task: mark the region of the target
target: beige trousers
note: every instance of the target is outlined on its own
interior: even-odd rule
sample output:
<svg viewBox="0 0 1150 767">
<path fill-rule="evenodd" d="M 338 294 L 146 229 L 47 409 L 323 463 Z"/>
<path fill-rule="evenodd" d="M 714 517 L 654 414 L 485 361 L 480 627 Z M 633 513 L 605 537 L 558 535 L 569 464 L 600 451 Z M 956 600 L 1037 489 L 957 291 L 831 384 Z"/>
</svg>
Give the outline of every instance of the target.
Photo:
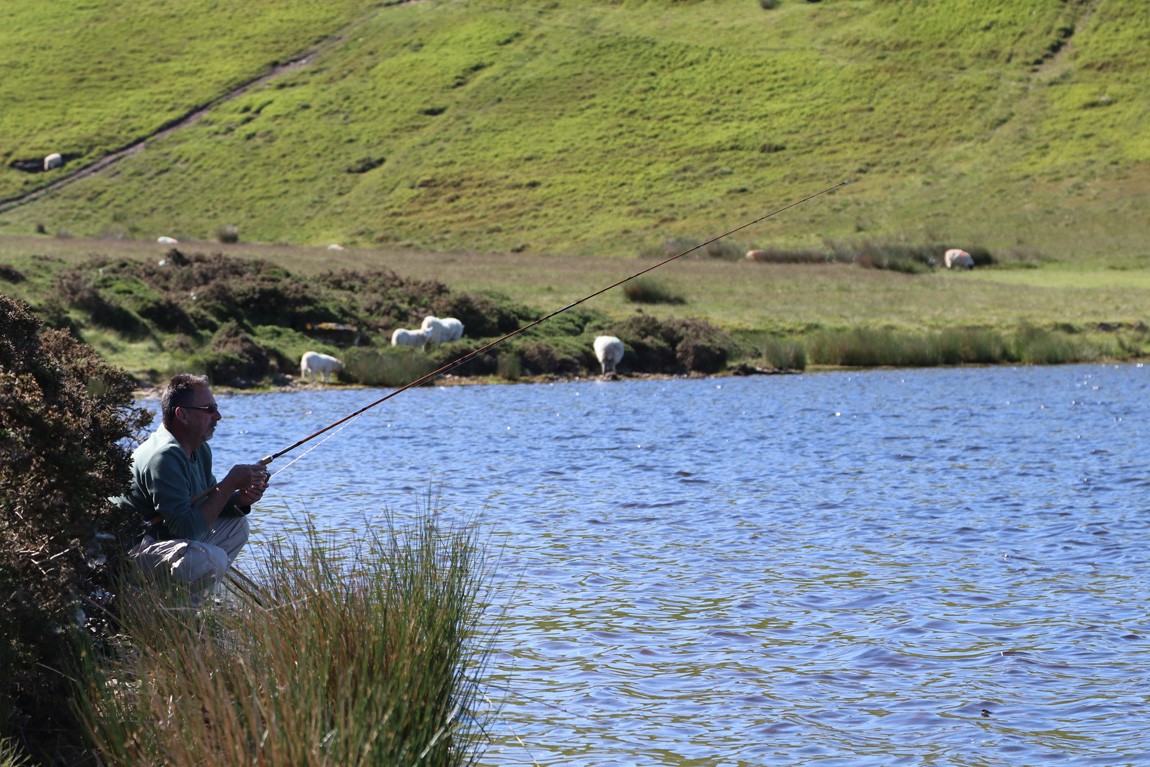
<svg viewBox="0 0 1150 767">
<path fill-rule="evenodd" d="M 191 585 L 196 590 L 208 588 L 220 582 L 249 537 L 249 525 L 247 516 L 218 518 L 201 540 L 181 539 L 158 541 L 146 535 L 128 554 L 145 573 L 154 577 L 169 578 L 177 582 Z"/>
</svg>

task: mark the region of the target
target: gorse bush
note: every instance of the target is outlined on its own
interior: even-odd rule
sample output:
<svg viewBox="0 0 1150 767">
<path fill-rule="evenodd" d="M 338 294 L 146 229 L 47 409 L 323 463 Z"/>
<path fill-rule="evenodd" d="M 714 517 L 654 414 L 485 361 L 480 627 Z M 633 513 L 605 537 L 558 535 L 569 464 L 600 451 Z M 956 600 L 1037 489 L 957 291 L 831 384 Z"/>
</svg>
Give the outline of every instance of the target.
<svg viewBox="0 0 1150 767">
<path fill-rule="evenodd" d="M 123 551 L 124 538 L 137 520 L 127 519 L 106 501 L 124 491 L 129 478 L 129 443 L 138 439 L 152 415 L 132 405 L 135 382 L 125 373 L 102 362 L 93 350 L 64 332 L 43 328 L 26 305 L 0 295 L 0 600 L 0 737 L 13 728 L 38 752 L 57 748 L 61 731 L 70 732 L 66 680 L 79 636 L 103 632 L 101 621 L 113 596 L 110 574 Z M 62 747 L 76 746 L 64 737 Z"/>
</svg>

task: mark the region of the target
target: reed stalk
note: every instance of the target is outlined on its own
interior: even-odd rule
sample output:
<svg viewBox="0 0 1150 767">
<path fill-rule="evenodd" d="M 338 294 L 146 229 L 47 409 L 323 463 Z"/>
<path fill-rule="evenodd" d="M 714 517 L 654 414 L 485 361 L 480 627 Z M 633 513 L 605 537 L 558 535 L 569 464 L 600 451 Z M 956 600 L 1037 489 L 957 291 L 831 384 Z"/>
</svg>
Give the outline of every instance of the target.
<svg viewBox="0 0 1150 767">
<path fill-rule="evenodd" d="M 219 603 L 196 609 L 171 589 L 141 588 L 124 608 L 123 636 L 113 658 L 88 664 L 77 704 L 95 750 L 104 765 L 164 765 L 243 764 L 290 767 L 317 765 L 430 765 L 450 767 L 474 763 L 483 749 L 482 724 L 476 716 L 477 682 L 485 663 L 487 641 L 478 628 L 485 577 L 484 559 L 470 531 L 439 529 L 430 516 L 399 531 L 391 524 L 349 551 L 347 542 L 324 541 L 310 528 L 303 540 L 269 546 L 259 565 L 256 590 L 239 590 Z"/>
</svg>

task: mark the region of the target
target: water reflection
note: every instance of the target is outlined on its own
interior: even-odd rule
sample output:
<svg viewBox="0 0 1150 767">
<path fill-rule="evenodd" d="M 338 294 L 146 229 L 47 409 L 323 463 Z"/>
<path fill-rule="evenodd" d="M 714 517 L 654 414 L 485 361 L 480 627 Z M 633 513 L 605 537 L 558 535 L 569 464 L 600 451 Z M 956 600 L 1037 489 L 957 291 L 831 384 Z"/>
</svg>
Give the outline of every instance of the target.
<svg viewBox="0 0 1150 767">
<path fill-rule="evenodd" d="M 437 496 L 448 521 L 480 520 L 500 558 L 500 588 L 507 612 L 491 672 L 493 698 L 506 689 L 487 765 L 679 765 L 1136 763 L 1150 753 L 1140 718 L 1148 634 L 1145 513 L 1147 368 L 1099 365 L 817 374 L 784 377 L 414 389 L 275 462 L 273 485 L 256 519 L 257 540 L 293 534 L 305 518 L 330 535 L 358 536 L 385 509 L 413 515 Z M 332 390 L 220 398 L 226 417 L 213 444 L 220 467 L 265 456 L 379 398 L 381 392 Z"/>
</svg>

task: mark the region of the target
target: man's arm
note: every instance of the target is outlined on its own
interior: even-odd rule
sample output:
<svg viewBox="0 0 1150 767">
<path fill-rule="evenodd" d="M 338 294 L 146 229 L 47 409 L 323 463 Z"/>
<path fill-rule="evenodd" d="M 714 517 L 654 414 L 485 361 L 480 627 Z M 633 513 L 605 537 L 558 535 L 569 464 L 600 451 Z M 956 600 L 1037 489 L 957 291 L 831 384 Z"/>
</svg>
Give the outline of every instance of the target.
<svg viewBox="0 0 1150 767">
<path fill-rule="evenodd" d="M 233 498 L 237 506 L 248 506 L 260 500 L 267 487 L 267 473 L 263 465 L 241 465 L 233 466 L 226 477 L 213 487 L 207 497 L 197 504 L 205 523 L 205 529 L 211 526 Z"/>
</svg>

